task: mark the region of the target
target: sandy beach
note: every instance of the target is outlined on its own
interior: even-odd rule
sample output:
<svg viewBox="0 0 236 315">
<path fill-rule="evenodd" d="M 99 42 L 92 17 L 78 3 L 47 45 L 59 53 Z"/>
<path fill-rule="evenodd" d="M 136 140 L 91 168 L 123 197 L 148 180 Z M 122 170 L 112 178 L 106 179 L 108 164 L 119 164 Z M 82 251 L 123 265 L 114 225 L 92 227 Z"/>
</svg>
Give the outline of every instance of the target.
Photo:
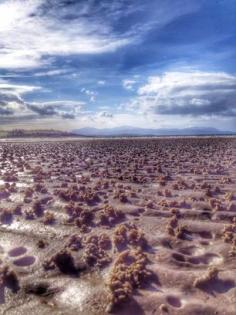
<svg viewBox="0 0 236 315">
<path fill-rule="evenodd" d="M 33 140 L 0 142 L 0 314 L 80 315 L 125 314 L 147 315 L 151 314 L 192 315 L 236 315 L 236 137 L 205 137 L 171 138 L 98 139 L 41 141 Z"/>
</svg>

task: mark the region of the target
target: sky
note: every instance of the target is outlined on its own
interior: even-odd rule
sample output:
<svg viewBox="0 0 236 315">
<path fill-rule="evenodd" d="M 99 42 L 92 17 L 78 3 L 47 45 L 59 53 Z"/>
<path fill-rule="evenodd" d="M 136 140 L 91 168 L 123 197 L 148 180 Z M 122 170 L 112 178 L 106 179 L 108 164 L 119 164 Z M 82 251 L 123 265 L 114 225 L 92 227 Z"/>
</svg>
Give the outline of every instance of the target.
<svg viewBox="0 0 236 315">
<path fill-rule="evenodd" d="M 212 127 L 222 130 L 236 131 L 236 0 L 60 0 L 0 0 L 0 129 L 24 128 L 31 129 L 50 129 L 71 130 L 86 127 L 107 128 L 125 126 L 149 128 L 167 128 Z"/>
</svg>

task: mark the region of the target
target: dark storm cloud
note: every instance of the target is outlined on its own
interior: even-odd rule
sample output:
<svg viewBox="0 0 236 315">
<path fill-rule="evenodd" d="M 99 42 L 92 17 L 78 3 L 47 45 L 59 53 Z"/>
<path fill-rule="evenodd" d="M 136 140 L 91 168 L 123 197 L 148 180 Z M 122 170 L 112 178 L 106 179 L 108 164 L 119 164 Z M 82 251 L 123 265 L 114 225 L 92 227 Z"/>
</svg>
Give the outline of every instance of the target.
<svg viewBox="0 0 236 315">
<path fill-rule="evenodd" d="M 0 103 L 0 115 L 8 116 L 13 114 L 15 112 L 13 110 L 3 107 L 2 106 Z"/>
<path fill-rule="evenodd" d="M 67 119 L 75 119 L 76 117 L 76 115 L 74 114 L 69 113 L 65 113 L 61 115 L 62 118 Z"/>
<path fill-rule="evenodd" d="M 18 112 L 24 107 L 24 103 L 20 96 L 13 92 L 8 90 L 9 91 L 1 91 L 1 88 L 0 91 L 0 117 L 3 116 L 11 116 Z"/>
<path fill-rule="evenodd" d="M 61 117 L 67 119 L 73 119 L 77 117 L 81 113 L 84 103 L 76 101 L 62 101 L 31 103 L 24 100 L 20 94 L 16 92 L 16 89 L 20 87 L 12 86 L 10 90 L 10 84 L 8 90 L 1 91 L 1 85 L 0 88 L 0 121 L 4 121 L 4 118 L 11 119 L 11 118 L 15 119 L 17 116 L 21 120 L 37 118 L 50 117 Z"/>
<path fill-rule="evenodd" d="M 27 107 L 32 111 L 40 115 L 41 116 L 53 116 L 57 114 L 57 108 L 52 107 L 54 106 L 50 106 L 35 104 L 27 104 Z"/>
<path fill-rule="evenodd" d="M 14 93 L 7 91 L 9 92 L 4 92 L 0 91 L 0 106 L 7 106 L 9 103 L 14 102 L 21 104 L 23 104 L 24 103 L 21 97 L 18 95 Z"/>
<path fill-rule="evenodd" d="M 168 115 L 181 115 L 204 116 L 210 116 L 214 115 L 225 116 L 236 116 L 236 108 L 235 103 L 236 93 L 228 99 L 216 100 L 214 96 L 212 98 L 209 94 L 208 102 L 206 101 L 205 103 L 200 101 L 197 106 L 192 102 L 188 100 L 190 104 L 174 105 L 169 106 L 163 105 L 158 105 L 158 108 L 154 109 L 157 114 Z"/>
<path fill-rule="evenodd" d="M 29 109 L 37 114 L 41 116 L 57 116 L 62 117 L 68 119 L 74 119 L 81 111 L 84 104 L 85 103 L 73 101 L 51 101 L 53 102 L 37 103 L 33 103 L 27 104 L 28 109 Z"/>
</svg>

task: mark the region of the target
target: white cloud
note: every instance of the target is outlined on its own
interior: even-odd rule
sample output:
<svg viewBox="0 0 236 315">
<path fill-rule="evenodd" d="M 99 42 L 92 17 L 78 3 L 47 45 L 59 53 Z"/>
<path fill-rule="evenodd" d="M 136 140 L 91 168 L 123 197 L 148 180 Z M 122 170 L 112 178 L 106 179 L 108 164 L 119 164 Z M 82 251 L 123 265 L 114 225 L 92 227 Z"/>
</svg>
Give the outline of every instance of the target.
<svg viewBox="0 0 236 315">
<path fill-rule="evenodd" d="M 90 102 L 95 102 L 96 98 L 97 92 L 84 88 L 82 88 L 81 91 L 83 93 L 89 97 Z"/>
<path fill-rule="evenodd" d="M 70 71 L 66 69 L 51 69 L 53 70 L 43 71 L 37 72 L 32 76 L 39 77 L 54 76 L 58 76 L 65 75 L 70 73 Z"/>
<path fill-rule="evenodd" d="M 22 85 L 13 84 L 7 81 L 3 80 L 1 80 L 0 83 L 0 91 L 3 92 L 10 92 L 19 94 L 23 94 L 31 92 L 38 90 L 42 89 L 41 88 L 40 86 Z"/>
<path fill-rule="evenodd" d="M 106 81 L 104 80 L 100 80 L 96 83 L 99 85 L 105 85 Z"/>
<path fill-rule="evenodd" d="M 167 91 L 174 93 L 178 92 L 179 96 L 183 90 L 190 89 L 190 94 L 192 91 L 195 95 L 197 89 L 199 89 L 200 94 L 210 88 L 224 87 L 228 88 L 235 87 L 235 83 L 236 77 L 232 75 L 222 72 L 214 72 L 192 71 L 188 72 L 167 72 L 160 76 L 149 77 L 147 84 L 142 87 L 138 91 L 140 95 L 144 94 L 157 93 L 160 95 L 166 95 Z"/>
<path fill-rule="evenodd" d="M 129 90 L 133 90 L 134 85 L 138 82 L 135 80 L 130 79 L 126 79 L 122 81 L 122 84 L 125 89 Z"/>
<path fill-rule="evenodd" d="M 113 118 L 113 114 L 107 111 L 103 111 L 101 112 L 100 112 L 97 114 L 99 118 L 100 117 L 109 118 Z"/>
<path fill-rule="evenodd" d="M 127 105 L 128 109 L 139 111 L 144 113 L 148 112 L 157 114 L 168 115 L 188 115 L 197 116 L 201 115 L 206 116 L 211 115 L 232 116 L 236 116 L 236 105 L 235 101 L 236 95 L 236 76 L 221 72 L 212 72 L 191 71 L 187 72 L 167 72 L 161 76 L 148 77 L 148 83 L 138 89 L 137 96 Z"/>
</svg>

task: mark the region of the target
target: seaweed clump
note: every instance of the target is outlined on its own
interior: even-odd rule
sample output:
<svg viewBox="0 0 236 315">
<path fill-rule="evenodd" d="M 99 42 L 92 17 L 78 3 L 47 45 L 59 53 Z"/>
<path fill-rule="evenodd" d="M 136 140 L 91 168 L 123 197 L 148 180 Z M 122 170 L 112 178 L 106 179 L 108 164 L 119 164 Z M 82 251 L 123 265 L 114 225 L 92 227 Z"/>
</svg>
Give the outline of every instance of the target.
<svg viewBox="0 0 236 315">
<path fill-rule="evenodd" d="M 49 225 L 53 224 L 55 221 L 55 217 L 53 213 L 49 211 L 47 211 L 44 213 L 43 222 L 44 224 Z"/>
<path fill-rule="evenodd" d="M 218 278 L 218 276 L 219 270 L 215 267 L 210 267 L 207 272 L 207 274 L 203 275 L 204 276 L 198 278 L 194 280 L 193 286 L 197 288 L 204 288 L 205 284 L 206 286 L 208 282 Z"/>
<path fill-rule="evenodd" d="M 54 269 L 57 267 L 61 272 L 65 274 L 74 275 L 78 274 L 79 270 L 76 268 L 74 259 L 70 251 L 68 250 L 62 250 L 49 259 L 44 261 L 43 265 L 44 269 L 49 270 Z"/>
<path fill-rule="evenodd" d="M 0 268 L 0 286 L 2 285 L 7 287 L 11 289 L 13 293 L 17 293 L 20 288 L 19 283 L 19 281 L 16 273 L 11 269 L 7 266 L 5 265 Z"/>
<path fill-rule="evenodd" d="M 0 220 L 2 224 L 10 224 L 12 222 L 13 218 L 12 212 L 10 210 L 6 209 L 2 210 L 0 208 Z"/>
<path fill-rule="evenodd" d="M 110 276 L 108 283 L 108 287 L 110 292 L 109 297 L 109 304 L 106 311 L 111 311 L 115 305 L 117 305 L 127 300 L 132 294 L 135 288 L 139 288 L 146 279 L 151 276 L 151 272 L 146 268 L 148 261 L 147 257 L 140 248 L 133 250 L 127 250 L 119 254 L 119 255 L 114 263 Z"/>
<path fill-rule="evenodd" d="M 58 288 L 54 288 L 50 287 L 49 283 L 45 282 L 37 282 L 35 283 L 30 283 L 26 285 L 25 284 L 24 290 L 27 294 L 31 294 L 43 297 L 47 297 L 52 296 L 60 290 Z"/>
<path fill-rule="evenodd" d="M 140 246 L 138 247 L 144 248 L 147 244 L 147 242 L 144 236 L 144 233 L 140 230 L 133 224 L 119 224 L 121 225 L 117 226 L 114 232 L 113 240 L 118 250 L 119 250 L 123 249 L 126 245 Z"/>
<path fill-rule="evenodd" d="M 111 206 L 110 205 L 106 205 L 99 214 L 99 223 L 103 225 L 112 225 L 116 223 L 122 219 L 124 218 L 124 213 L 120 210 L 115 209 Z"/>
<path fill-rule="evenodd" d="M 98 235 L 90 236 L 83 242 L 84 250 L 83 255 L 83 259 L 84 263 L 90 267 L 96 266 L 94 267 L 102 268 L 104 267 L 111 262 L 111 257 L 107 254 L 106 250 L 110 248 L 111 246 L 111 242 L 109 236 L 105 234 L 100 234 L 102 235 L 96 236 Z"/>
<path fill-rule="evenodd" d="M 233 220 L 232 224 L 227 224 L 229 225 L 225 226 L 222 232 L 222 238 L 224 241 L 225 242 L 231 244 L 231 248 L 230 253 L 229 251 L 230 256 L 236 256 L 236 217 L 234 217 Z"/>
</svg>

